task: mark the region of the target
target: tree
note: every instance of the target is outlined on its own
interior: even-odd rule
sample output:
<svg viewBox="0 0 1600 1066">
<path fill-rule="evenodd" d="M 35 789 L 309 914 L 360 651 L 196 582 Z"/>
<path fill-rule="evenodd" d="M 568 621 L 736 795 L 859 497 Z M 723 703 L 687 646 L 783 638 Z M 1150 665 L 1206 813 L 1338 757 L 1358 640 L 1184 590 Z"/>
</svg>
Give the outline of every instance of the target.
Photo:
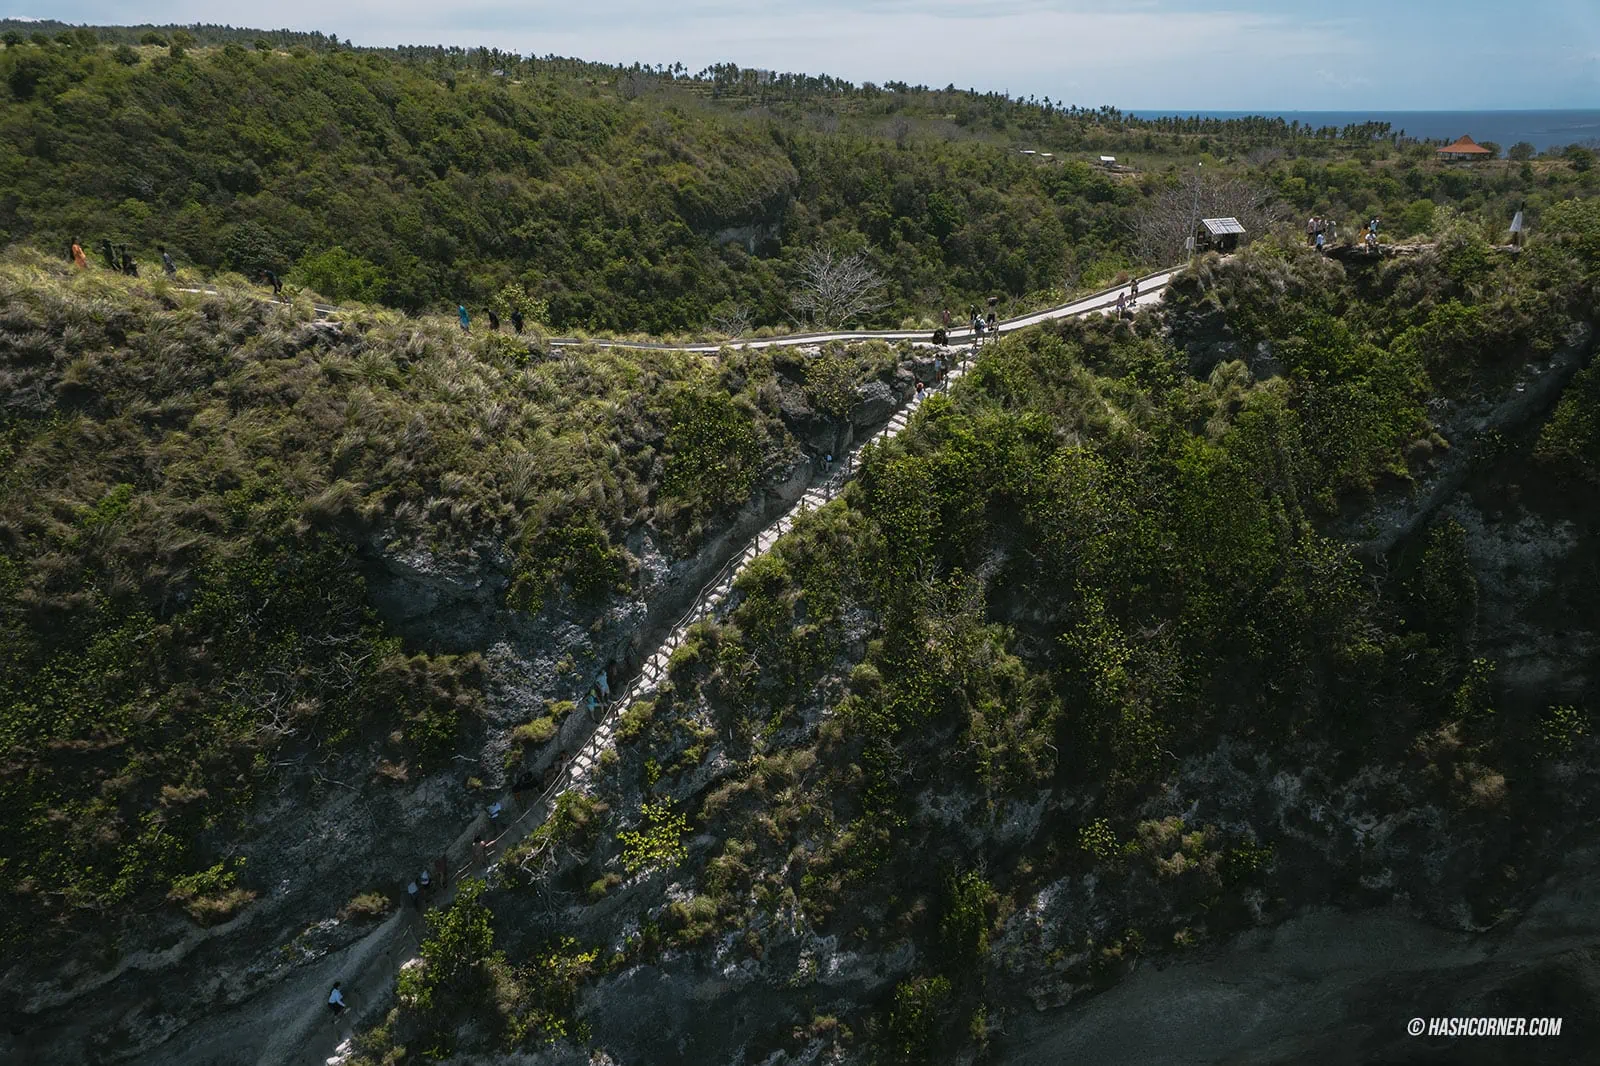
<svg viewBox="0 0 1600 1066">
<path fill-rule="evenodd" d="M 1272 187 L 1241 178 L 1213 174 L 1197 167 L 1191 182 L 1165 188 L 1153 195 L 1130 223 L 1133 248 L 1140 261 L 1151 264 L 1171 262 L 1185 253 L 1191 225 L 1199 218 L 1234 217 L 1244 226 L 1247 235 L 1261 233 L 1273 223 L 1288 218 L 1288 208 L 1276 200 Z M 1196 209 L 1196 189 L 1198 185 L 1198 213 Z"/>
<path fill-rule="evenodd" d="M 292 279 L 336 301 L 351 300 L 373 303 L 381 301 L 389 280 L 380 267 L 336 245 L 320 254 L 303 256 L 293 269 Z"/>
<path fill-rule="evenodd" d="M 1496 142 L 1490 141 L 1481 141 L 1478 145 L 1492 154 L 1488 158 L 1497 159 L 1502 155 L 1502 146 Z"/>
<path fill-rule="evenodd" d="M 462 884 L 450 907 L 429 914 L 430 937 L 421 944 L 422 966 L 403 969 L 399 979 L 399 995 L 421 1011 L 427 1011 L 457 997 L 487 972 L 485 967 L 496 960 L 490 909 L 479 899 L 485 887 L 483 880 L 469 879 Z"/>
<path fill-rule="evenodd" d="M 801 291 L 791 301 L 803 320 L 809 320 L 827 328 L 836 328 L 856 316 L 868 313 L 882 306 L 881 293 L 885 283 L 863 252 L 842 254 L 818 245 L 803 253 L 799 265 Z"/>
<path fill-rule="evenodd" d="M 1530 142 L 1520 141 L 1511 146 L 1509 150 L 1509 158 L 1514 161 L 1525 161 L 1531 159 L 1534 155 L 1536 150 Z"/>
<path fill-rule="evenodd" d="M 1585 147 L 1577 145 L 1570 145 L 1563 154 L 1564 158 L 1571 163 L 1574 169 L 1580 172 L 1585 172 L 1592 168 L 1595 162 L 1595 152 Z"/>
</svg>

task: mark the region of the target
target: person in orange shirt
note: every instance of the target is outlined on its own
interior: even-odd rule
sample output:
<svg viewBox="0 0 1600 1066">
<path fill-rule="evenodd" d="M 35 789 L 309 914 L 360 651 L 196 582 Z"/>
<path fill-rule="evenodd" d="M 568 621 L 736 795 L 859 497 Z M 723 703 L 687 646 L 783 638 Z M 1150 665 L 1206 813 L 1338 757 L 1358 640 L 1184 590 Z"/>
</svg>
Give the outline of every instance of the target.
<svg viewBox="0 0 1600 1066">
<path fill-rule="evenodd" d="M 71 244 L 71 257 L 76 267 L 80 270 L 86 270 L 88 265 L 85 254 L 78 239 L 74 238 Z"/>
</svg>

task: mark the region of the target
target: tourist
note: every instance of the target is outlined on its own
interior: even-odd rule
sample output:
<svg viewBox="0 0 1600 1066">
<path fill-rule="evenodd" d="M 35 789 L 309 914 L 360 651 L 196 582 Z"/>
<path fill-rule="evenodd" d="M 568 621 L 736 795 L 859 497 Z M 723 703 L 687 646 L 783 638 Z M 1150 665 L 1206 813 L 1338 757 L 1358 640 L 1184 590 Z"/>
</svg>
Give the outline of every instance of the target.
<svg viewBox="0 0 1600 1066">
<path fill-rule="evenodd" d="M 464 304 L 458 304 L 458 316 L 461 329 L 465 333 L 470 333 L 470 316 Z"/>
<path fill-rule="evenodd" d="M 1135 277 L 1131 280 L 1130 287 L 1130 302 L 1136 304 L 1139 294 L 1139 279 Z"/>
<path fill-rule="evenodd" d="M 1315 247 L 1319 254 L 1325 254 L 1325 234 L 1319 231 L 1315 236 Z"/>
<path fill-rule="evenodd" d="M 275 300 L 282 300 L 282 284 L 280 279 L 274 272 L 269 269 L 265 269 L 261 271 L 260 276 L 273 290 Z"/>
<path fill-rule="evenodd" d="M 919 401 L 923 398 L 924 392 L 924 385 L 922 381 L 918 380 L 915 386 L 915 398 Z"/>
<path fill-rule="evenodd" d="M 138 272 L 137 267 L 130 253 L 124 248 L 121 255 L 122 265 L 122 272 L 126 275 L 134 277 L 138 277 Z"/>
<path fill-rule="evenodd" d="M 164 272 L 169 279 L 176 279 L 177 269 L 174 261 L 164 246 L 158 246 L 158 250 L 163 266 Z"/>
<path fill-rule="evenodd" d="M 422 910 L 422 902 L 418 884 L 414 879 L 408 883 L 406 891 L 414 908 L 419 912 Z"/>
<path fill-rule="evenodd" d="M 951 323 L 951 311 L 946 307 L 942 312 L 942 324 L 947 330 Z"/>
<path fill-rule="evenodd" d="M 70 255 L 73 263 L 78 270 L 86 270 L 88 265 L 85 253 L 78 239 L 74 238 L 71 244 Z"/>
<path fill-rule="evenodd" d="M 500 321 L 496 312 L 492 308 L 487 311 L 488 325 L 490 330 L 495 332 L 499 331 Z"/>
<path fill-rule="evenodd" d="M 475 835 L 472 847 L 473 862 L 475 866 L 481 866 L 485 861 L 487 853 L 487 845 L 481 835 Z"/>
<path fill-rule="evenodd" d="M 942 381 L 944 377 L 944 366 L 942 357 L 936 356 L 934 363 L 935 377 L 936 382 Z"/>
<path fill-rule="evenodd" d="M 1126 311 L 1127 303 L 1127 294 L 1119 291 L 1115 307 L 1116 316 L 1119 320 L 1123 318 Z"/>
<path fill-rule="evenodd" d="M 339 982 L 334 982 L 327 1001 L 332 1014 L 336 1017 L 343 1013 L 346 1007 Z"/>
<path fill-rule="evenodd" d="M 520 309 L 513 309 L 510 319 L 514 332 L 520 335 L 523 331 L 524 323 L 524 317 Z"/>
<path fill-rule="evenodd" d="M 1314 215 L 1308 218 L 1305 230 L 1309 246 L 1314 243 L 1316 228 L 1316 219 Z"/>
<path fill-rule="evenodd" d="M 114 271 L 119 269 L 119 262 L 114 248 L 112 242 L 108 239 L 104 239 L 102 243 L 102 253 L 106 261 L 107 268 Z"/>
</svg>

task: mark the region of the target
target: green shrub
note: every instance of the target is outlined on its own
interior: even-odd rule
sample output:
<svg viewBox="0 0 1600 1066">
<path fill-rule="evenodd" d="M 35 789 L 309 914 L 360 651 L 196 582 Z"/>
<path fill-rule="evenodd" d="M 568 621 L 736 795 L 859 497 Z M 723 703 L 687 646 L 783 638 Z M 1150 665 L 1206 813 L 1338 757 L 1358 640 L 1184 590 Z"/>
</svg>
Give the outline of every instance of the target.
<svg viewBox="0 0 1600 1066">
<path fill-rule="evenodd" d="M 553 717 L 545 716 L 520 725 L 513 731 L 512 738 L 515 742 L 528 746 L 538 746 L 547 743 L 556 735 L 557 729 L 556 721 Z"/>
<path fill-rule="evenodd" d="M 930 1061 L 943 1029 L 952 989 L 949 980 L 943 976 L 909 978 L 899 983 L 894 992 L 886 1030 L 886 1044 L 891 1055 L 898 1061 L 918 1063 Z"/>
<path fill-rule="evenodd" d="M 336 245 L 328 249 L 301 257 L 290 273 L 290 278 L 297 284 L 308 287 L 335 301 L 353 300 L 368 303 L 376 303 L 383 299 L 389 284 L 387 276 L 380 267 Z"/>
<path fill-rule="evenodd" d="M 617 838 L 623 849 L 622 861 L 629 874 L 674 866 L 688 856 L 684 839 L 688 833 L 687 817 L 673 810 L 670 799 L 657 802 L 647 802 L 642 805 L 639 828 L 621 832 Z"/>
</svg>

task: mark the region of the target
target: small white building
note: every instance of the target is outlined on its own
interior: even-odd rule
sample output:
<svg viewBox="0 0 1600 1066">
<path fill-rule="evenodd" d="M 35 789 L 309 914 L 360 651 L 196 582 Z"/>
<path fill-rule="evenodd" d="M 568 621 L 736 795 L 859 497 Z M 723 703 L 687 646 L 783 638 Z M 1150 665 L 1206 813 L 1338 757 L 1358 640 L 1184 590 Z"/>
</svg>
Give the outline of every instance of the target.
<svg viewBox="0 0 1600 1066">
<path fill-rule="evenodd" d="M 1106 167 L 1111 167 L 1116 165 L 1116 159 L 1114 156 L 1106 155 L 1099 156 L 1099 164 Z"/>
</svg>

